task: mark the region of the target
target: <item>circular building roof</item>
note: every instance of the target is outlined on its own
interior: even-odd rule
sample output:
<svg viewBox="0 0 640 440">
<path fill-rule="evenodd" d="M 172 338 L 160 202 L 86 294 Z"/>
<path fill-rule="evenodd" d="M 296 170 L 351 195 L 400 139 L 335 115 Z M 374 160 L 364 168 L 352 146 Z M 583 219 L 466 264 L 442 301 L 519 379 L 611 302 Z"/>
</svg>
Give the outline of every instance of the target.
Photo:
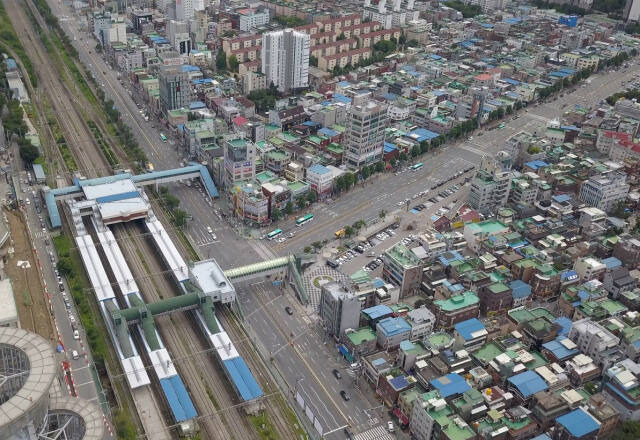
<svg viewBox="0 0 640 440">
<path fill-rule="evenodd" d="M 21 329 L 2 327 L 0 331 L 0 437 L 18 432 L 33 421 L 37 425 L 41 423 L 48 407 L 49 393 L 56 373 L 54 352 L 50 343 L 39 335 Z"/>
</svg>

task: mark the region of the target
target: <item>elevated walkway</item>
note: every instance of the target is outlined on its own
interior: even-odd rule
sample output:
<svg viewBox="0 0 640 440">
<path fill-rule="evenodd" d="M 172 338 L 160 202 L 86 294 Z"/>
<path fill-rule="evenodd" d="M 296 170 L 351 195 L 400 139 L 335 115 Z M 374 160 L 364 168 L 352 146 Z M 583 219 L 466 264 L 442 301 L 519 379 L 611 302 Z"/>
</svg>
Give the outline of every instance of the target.
<svg viewBox="0 0 640 440">
<path fill-rule="evenodd" d="M 132 175 L 129 173 L 124 173 L 91 179 L 74 179 L 73 185 L 66 187 L 54 189 L 43 188 L 43 194 L 52 227 L 57 228 L 61 227 L 61 218 L 56 201 L 83 196 L 82 188 L 86 186 L 100 185 L 128 179 L 137 184 L 144 185 L 159 184 L 194 178 L 199 178 L 210 197 L 218 197 L 219 193 L 208 171 L 205 166 L 197 163 L 191 163 L 187 166 L 169 170 L 158 171 L 137 175 Z"/>
</svg>

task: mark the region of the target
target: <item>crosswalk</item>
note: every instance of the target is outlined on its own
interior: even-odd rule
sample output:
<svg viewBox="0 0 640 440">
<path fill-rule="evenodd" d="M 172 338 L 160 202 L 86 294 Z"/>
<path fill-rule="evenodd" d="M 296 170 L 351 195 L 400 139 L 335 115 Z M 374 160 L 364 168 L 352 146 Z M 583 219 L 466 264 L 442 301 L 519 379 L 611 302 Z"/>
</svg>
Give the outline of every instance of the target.
<svg viewBox="0 0 640 440">
<path fill-rule="evenodd" d="M 360 433 L 355 435 L 354 438 L 356 440 L 393 440 L 395 437 L 391 433 L 387 432 L 385 428 L 379 425 L 366 431 Z"/>
<path fill-rule="evenodd" d="M 47 231 L 37 230 L 33 235 L 35 239 L 41 239 L 46 238 L 48 237 L 48 233 Z"/>
</svg>

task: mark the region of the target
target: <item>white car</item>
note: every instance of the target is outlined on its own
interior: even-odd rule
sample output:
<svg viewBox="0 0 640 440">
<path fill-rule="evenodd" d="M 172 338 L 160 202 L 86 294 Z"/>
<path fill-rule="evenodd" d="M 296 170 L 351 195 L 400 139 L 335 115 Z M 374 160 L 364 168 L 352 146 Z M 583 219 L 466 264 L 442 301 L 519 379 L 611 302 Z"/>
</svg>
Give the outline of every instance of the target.
<svg viewBox="0 0 640 440">
<path fill-rule="evenodd" d="M 72 358 L 75 360 L 79 359 L 80 356 L 79 355 L 77 351 L 75 350 L 73 350 L 72 353 Z"/>
<path fill-rule="evenodd" d="M 392 421 L 388 421 L 387 428 L 390 433 L 393 433 L 394 431 L 394 425 Z"/>
<path fill-rule="evenodd" d="M 73 334 L 73 338 L 76 340 L 79 340 L 80 338 L 79 332 L 78 330 L 74 330 Z"/>
<path fill-rule="evenodd" d="M 213 229 L 209 226 L 207 226 L 207 231 L 209 234 L 213 234 Z"/>
</svg>

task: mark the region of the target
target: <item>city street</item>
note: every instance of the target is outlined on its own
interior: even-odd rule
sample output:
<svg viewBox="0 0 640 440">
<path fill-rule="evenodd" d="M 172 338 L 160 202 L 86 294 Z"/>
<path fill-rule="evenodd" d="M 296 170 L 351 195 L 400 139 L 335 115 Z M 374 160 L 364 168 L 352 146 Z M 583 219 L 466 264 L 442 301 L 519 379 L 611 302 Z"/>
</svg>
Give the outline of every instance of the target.
<svg viewBox="0 0 640 440">
<path fill-rule="evenodd" d="M 181 208 L 192 214 L 186 233 L 203 256 L 215 258 L 225 269 L 299 251 L 314 241 L 333 240 L 334 232 L 361 219 L 366 221 L 377 219 L 381 210 L 390 214 L 397 210 L 403 224 L 420 218 L 419 231 L 424 229 L 426 219 L 449 199 L 432 206 L 418 215 L 408 212 L 397 204 L 409 198 L 411 207 L 437 194 L 441 189 L 431 191 L 419 200 L 412 196 L 429 188 L 436 181 L 470 165 L 477 165 L 484 154 L 493 154 L 502 149 L 507 138 L 520 131 L 533 132 L 542 128 L 553 118 L 558 118 L 569 105 L 597 105 L 600 100 L 621 89 L 620 84 L 635 74 L 632 68 L 593 76 L 589 85 L 577 88 L 554 101 L 520 111 L 518 119 L 505 120 L 505 128 L 473 133 L 473 139 L 445 146 L 416 160 L 425 163 L 419 171 L 378 175 L 329 203 L 317 203 L 308 210 L 316 216 L 310 224 L 297 228 L 291 217 L 269 228 L 296 232 L 295 236 L 281 243 L 264 240 L 246 240 L 235 233 L 234 225 L 220 219 L 214 209 L 219 213 L 226 209 L 221 201 L 213 201 L 211 207 L 197 189 L 180 184 L 170 184 L 170 190 L 181 202 Z M 239 300 L 248 326 L 256 333 L 259 344 L 272 354 L 273 363 L 288 385 L 287 393 L 298 391 L 310 405 L 326 431 L 350 424 L 357 433 L 382 423 L 386 415 L 365 411 L 378 405 L 371 395 L 370 387 L 366 384 L 361 391 L 357 390 L 347 370 L 348 364 L 339 357 L 331 339 L 325 336 L 316 316 L 307 308 L 302 307 L 292 296 L 266 282 L 238 285 Z M 119 81 L 118 76 L 95 51 L 96 40 L 78 29 L 79 20 L 67 19 L 60 22 L 70 34 L 82 60 L 112 99 L 157 170 L 177 167 L 184 157 L 171 143 L 162 143 L 158 137 L 158 121 L 145 122 L 131 95 Z M 58 304 L 54 306 L 60 321 L 69 323 L 67 329 L 60 328 L 65 343 L 77 348 L 61 297 L 57 294 Z M 86 383 L 87 378 L 79 379 L 77 375 L 89 370 L 81 368 L 87 363 L 82 359 L 73 363 L 76 384 Z M 363 256 L 344 265 L 343 270 L 349 274 L 367 263 Z M 376 246 L 375 252 L 379 255 L 393 243 L 409 233 L 404 232 Z M 55 15 L 71 17 L 69 9 L 61 3 L 50 2 Z M 469 187 L 464 187 L 450 199 L 464 197 Z M 330 372 L 335 368 L 343 373 L 339 382 Z M 341 389 L 352 395 L 347 403 L 340 396 Z M 329 438 L 345 438 L 341 430 Z M 291 316 L 284 311 L 288 305 L 295 311 Z M 56 281 L 47 279 L 47 285 L 57 286 Z M 79 389 L 81 394 L 90 386 L 81 385 Z M 40 255 L 47 254 L 43 246 L 39 246 Z M 44 268 L 46 274 L 53 276 L 51 268 Z M 212 227 L 215 238 L 207 230 Z"/>
</svg>

